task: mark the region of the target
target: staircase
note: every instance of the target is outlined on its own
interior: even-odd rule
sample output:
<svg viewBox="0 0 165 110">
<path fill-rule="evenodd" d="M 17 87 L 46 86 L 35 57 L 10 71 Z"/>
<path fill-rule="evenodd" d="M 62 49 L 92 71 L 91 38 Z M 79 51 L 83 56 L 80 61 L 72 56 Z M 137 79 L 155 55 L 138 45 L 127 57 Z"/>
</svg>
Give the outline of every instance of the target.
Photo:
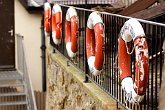
<svg viewBox="0 0 165 110">
<path fill-rule="evenodd" d="M 0 71 L 0 110 L 12 110 L 12 108 L 18 108 L 18 109 L 16 110 L 22 110 L 20 109 L 19 108 L 23 108 L 21 109 L 24 110 L 29 110 L 28 103 L 28 99 L 26 87 L 25 83 L 24 83 L 22 75 L 17 71 Z"/>
<path fill-rule="evenodd" d="M 32 85 L 29 74 L 28 73 L 25 56 L 25 54 L 23 42 L 23 36 L 19 35 L 17 35 L 17 51 L 18 49 L 17 54 L 18 66 L 17 70 L 0 70 L 0 110 L 37 110 L 36 104 L 33 91 Z"/>
</svg>

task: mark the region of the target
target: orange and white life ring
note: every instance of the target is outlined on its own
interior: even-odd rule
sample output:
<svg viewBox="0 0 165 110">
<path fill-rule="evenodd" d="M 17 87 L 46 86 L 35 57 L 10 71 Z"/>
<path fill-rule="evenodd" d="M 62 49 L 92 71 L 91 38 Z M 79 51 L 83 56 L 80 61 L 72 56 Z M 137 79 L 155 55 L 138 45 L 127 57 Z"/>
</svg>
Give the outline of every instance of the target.
<svg viewBox="0 0 165 110">
<path fill-rule="evenodd" d="M 47 37 L 50 32 L 50 27 L 51 13 L 51 7 L 49 3 L 47 1 L 44 5 L 44 28 L 45 34 Z"/>
<path fill-rule="evenodd" d="M 88 63 L 90 71 L 94 76 L 96 76 L 100 74 L 103 67 L 104 61 L 104 45 L 105 47 L 104 40 L 105 36 L 104 31 L 104 25 L 100 15 L 96 12 L 92 12 L 89 16 L 87 23 L 86 34 L 86 48 Z"/>
<path fill-rule="evenodd" d="M 65 37 L 66 49 L 69 57 L 71 58 L 75 57 L 78 50 L 77 38 L 78 36 L 78 18 L 76 10 L 72 7 L 70 7 L 67 11 L 66 15 L 65 26 Z"/>
<path fill-rule="evenodd" d="M 61 42 L 61 37 L 62 37 L 61 33 L 62 29 L 62 13 L 61 6 L 57 4 L 56 3 L 53 7 L 52 12 L 52 36 L 53 42 L 57 45 L 59 45 Z"/>
<path fill-rule="evenodd" d="M 136 19 L 132 18 L 125 22 L 125 23 L 121 30 L 119 40 L 118 55 L 118 59 L 120 71 L 120 78 L 122 81 L 121 83 L 123 88 L 126 99 L 131 103 L 138 103 L 142 101 L 144 97 L 144 93 L 145 94 L 148 82 L 148 69 L 149 65 L 148 54 L 148 47 L 144 31 L 141 25 Z M 131 73 L 131 57 L 130 55 L 133 51 L 130 54 L 130 44 L 129 44 L 132 39 L 133 39 L 135 52 L 135 57 L 136 61 L 135 66 L 136 66 L 135 75 L 135 80 L 133 81 Z"/>
</svg>

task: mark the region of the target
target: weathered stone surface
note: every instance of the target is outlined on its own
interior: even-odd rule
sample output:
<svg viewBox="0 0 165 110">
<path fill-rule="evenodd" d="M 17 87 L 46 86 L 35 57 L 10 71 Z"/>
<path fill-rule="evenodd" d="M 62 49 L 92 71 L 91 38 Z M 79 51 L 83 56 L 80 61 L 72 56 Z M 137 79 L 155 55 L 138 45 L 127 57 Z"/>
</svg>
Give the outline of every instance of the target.
<svg viewBox="0 0 165 110">
<path fill-rule="evenodd" d="M 48 73 L 47 75 L 48 81 L 47 79 L 48 85 L 48 96 L 47 94 L 48 105 L 47 110 L 103 110 L 91 96 L 85 91 L 83 89 L 65 70 L 56 63 L 52 61 L 51 56 L 52 55 L 47 55 L 48 57 L 47 62 L 48 60 L 47 73 Z"/>
</svg>

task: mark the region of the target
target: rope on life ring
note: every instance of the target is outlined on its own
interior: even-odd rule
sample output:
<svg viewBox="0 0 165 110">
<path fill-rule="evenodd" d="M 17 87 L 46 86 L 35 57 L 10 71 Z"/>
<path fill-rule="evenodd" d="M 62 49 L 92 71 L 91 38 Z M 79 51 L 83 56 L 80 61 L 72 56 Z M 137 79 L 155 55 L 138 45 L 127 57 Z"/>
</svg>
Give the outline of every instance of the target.
<svg viewBox="0 0 165 110">
<path fill-rule="evenodd" d="M 67 11 L 66 15 L 65 26 L 65 37 L 66 49 L 69 57 L 71 58 L 75 57 L 78 50 L 77 38 L 78 36 L 78 18 L 77 13 L 75 9 L 76 8 L 70 7 Z"/>
<path fill-rule="evenodd" d="M 132 18 L 125 22 L 125 23 L 121 30 L 119 40 L 118 53 L 118 57 L 120 72 L 120 79 L 122 80 L 121 84 L 124 91 L 124 94 L 127 100 L 131 103 L 139 103 L 143 100 L 146 90 L 148 82 L 148 70 L 149 66 L 148 49 L 147 41 L 146 40 L 144 31 L 141 25 L 136 19 Z M 135 57 L 136 61 L 135 66 L 136 66 L 135 75 L 135 80 L 133 81 L 131 73 L 131 58 L 130 54 L 133 52 L 129 52 L 130 50 L 130 43 L 132 39 L 134 43 Z"/>
<path fill-rule="evenodd" d="M 47 2 L 45 3 L 44 4 L 44 26 L 45 36 L 48 36 L 50 32 L 50 27 L 51 13 L 51 7 L 49 3 Z"/>
<path fill-rule="evenodd" d="M 57 45 L 59 45 L 61 43 L 61 39 L 62 35 L 61 36 L 62 24 L 62 13 L 61 6 L 57 4 L 54 4 L 52 11 L 52 36 L 53 42 Z"/>
<path fill-rule="evenodd" d="M 91 73 L 95 76 L 99 75 L 100 74 L 103 67 L 104 61 L 104 45 L 105 47 L 104 40 L 105 36 L 104 31 L 104 24 L 102 20 L 100 15 L 96 12 L 92 12 L 89 16 L 87 23 L 86 34 L 86 51 L 88 62 L 89 68 Z"/>
</svg>

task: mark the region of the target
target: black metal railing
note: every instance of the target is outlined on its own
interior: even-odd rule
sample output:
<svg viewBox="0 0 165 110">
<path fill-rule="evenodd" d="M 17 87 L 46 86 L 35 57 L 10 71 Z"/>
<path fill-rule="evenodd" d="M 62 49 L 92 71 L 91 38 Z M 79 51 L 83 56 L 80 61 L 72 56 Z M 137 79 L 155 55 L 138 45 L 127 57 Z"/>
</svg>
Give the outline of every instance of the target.
<svg viewBox="0 0 165 110">
<path fill-rule="evenodd" d="M 68 5 L 79 5 L 84 4 L 82 5 L 89 4 L 110 4 L 116 2 L 116 0 L 46 0 L 50 3 L 56 3 Z"/>
<path fill-rule="evenodd" d="M 66 46 L 64 41 L 65 35 L 65 18 L 66 12 L 69 6 L 61 5 L 62 7 L 63 18 L 62 31 L 62 40 L 61 44 L 57 46 L 53 42 L 51 36 L 50 38 L 50 42 L 55 49 L 56 50 L 57 50 L 67 58 L 69 59 L 67 60 L 79 69 L 79 70 L 83 71 L 86 77 L 85 81 L 88 81 L 88 79 L 94 82 L 99 86 L 112 97 L 116 100 L 117 107 L 118 109 L 118 103 L 120 103 L 123 107 L 133 109 L 146 110 L 144 109 L 154 110 L 159 108 L 158 106 L 158 102 L 159 94 L 161 83 L 161 79 L 163 71 L 162 70 L 162 66 L 164 61 L 163 57 L 164 53 L 162 48 L 163 44 L 163 41 L 165 37 L 165 24 L 157 23 L 149 21 L 138 19 L 142 25 L 144 29 L 146 36 L 149 48 L 149 54 L 150 58 L 149 63 L 149 70 L 148 87 L 143 101 L 138 106 L 134 106 L 131 104 L 125 104 L 124 94 L 121 87 L 121 83 L 119 79 L 118 57 L 118 39 L 121 27 L 122 27 L 125 22 L 125 21 L 129 19 L 129 17 L 127 17 L 115 14 L 112 14 L 104 12 L 100 12 L 102 18 L 105 25 L 105 60 L 104 67 L 102 75 L 95 77 L 90 73 L 88 71 L 88 67 L 86 57 L 85 39 L 86 31 L 85 33 L 86 28 L 87 20 L 90 13 L 94 11 L 91 10 L 79 8 L 75 8 L 78 14 L 79 22 L 78 45 L 77 62 L 79 63 L 75 64 L 68 56 L 66 50 Z M 132 76 L 134 76 L 134 72 L 132 69 Z M 134 60 L 134 57 L 132 57 L 132 60 Z"/>
<path fill-rule="evenodd" d="M 69 5 L 74 5 L 78 6 L 83 7 L 86 5 L 108 5 L 113 3 L 117 1 L 118 0 L 20 0 L 22 4 L 26 7 L 42 7 L 45 2 L 54 3 Z M 127 1 L 126 4 L 127 6 Z"/>
</svg>

